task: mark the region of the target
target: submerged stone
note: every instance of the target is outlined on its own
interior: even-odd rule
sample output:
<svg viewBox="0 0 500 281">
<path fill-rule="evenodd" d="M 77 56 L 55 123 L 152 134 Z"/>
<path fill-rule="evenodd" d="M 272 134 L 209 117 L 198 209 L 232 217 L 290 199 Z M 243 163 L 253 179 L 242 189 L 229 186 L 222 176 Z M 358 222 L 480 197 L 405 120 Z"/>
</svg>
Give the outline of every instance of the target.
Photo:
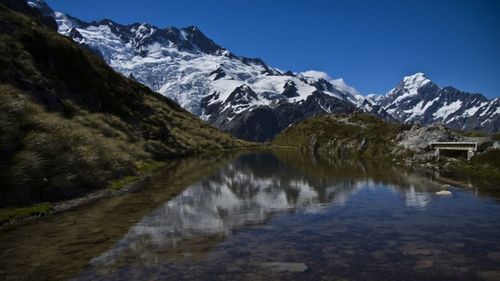
<svg viewBox="0 0 500 281">
<path fill-rule="evenodd" d="M 423 260 L 419 260 L 417 261 L 415 266 L 413 267 L 416 269 L 426 269 L 434 267 L 434 261 L 429 259 L 425 259 Z"/>
<path fill-rule="evenodd" d="M 489 281 L 490 280 L 500 280 L 500 271 L 484 271 L 479 273 L 480 277 L 484 279 Z"/>
<path fill-rule="evenodd" d="M 500 252 L 495 252 L 497 253 L 492 253 L 488 254 L 488 257 L 496 261 L 500 262 Z"/>
<path fill-rule="evenodd" d="M 309 269 L 308 268 L 304 263 L 284 262 L 265 262 L 267 263 L 262 263 L 262 266 L 276 272 L 289 272 L 300 273 L 305 271 Z"/>
<path fill-rule="evenodd" d="M 451 196 L 452 194 L 453 193 L 447 190 L 441 190 L 437 192 L 436 191 L 436 195 L 445 196 Z"/>
</svg>

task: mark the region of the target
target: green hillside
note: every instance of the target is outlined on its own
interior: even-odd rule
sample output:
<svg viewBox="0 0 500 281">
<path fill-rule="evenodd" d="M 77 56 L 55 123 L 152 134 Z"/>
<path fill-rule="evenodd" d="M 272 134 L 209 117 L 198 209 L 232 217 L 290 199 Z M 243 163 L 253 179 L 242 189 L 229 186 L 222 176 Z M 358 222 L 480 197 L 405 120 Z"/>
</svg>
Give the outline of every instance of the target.
<svg viewBox="0 0 500 281">
<path fill-rule="evenodd" d="M 443 176 L 465 182 L 471 181 L 482 186 L 491 187 L 497 190 L 500 183 L 500 150 L 492 148 L 492 141 L 497 140 L 498 136 L 493 135 L 490 142 L 485 143 L 475 156 L 469 161 L 464 158 L 433 157 L 434 152 L 427 149 L 412 151 L 402 147 L 399 142 L 400 134 L 409 131 L 410 125 L 393 124 L 385 122 L 378 118 L 367 114 L 355 114 L 351 115 L 324 115 L 311 118 L 295 124 L 280 133 L 272 143 L 272 147 L 299 149 L 305 152 L 327 157 L 342 158 L 363 158 L 392 163 L 403 164 L 409 167 L 414 168 L 439 171 Z M 466 135 L 468 132 L 455 132 Z"/>
<path fill-rule="evenodd" d="M 0 207 L 25 205 L 40 202 L 54 201 L 78 196 L 92 190 L 108 187 L 110 181 L 136 174 L 158 161 L 191 154 L 242 147 L 250 144 L 236 139 L 210 126 L 181 108 L 169 99 L 151 91 L 146 87 L 115 72 L 95 55 L 54 31 L 51 23 L 21 1 L 0 1 Z"/>
<path fill-rule="evenodd" d="M 342 157 L 359 157 L 383 159 L 392 159 L 391 152 L 396 147 L 394 140 L 398 133 L 408 127 L 403 125 L 387 123 L 376 117 L 366 114 L 355 114 L 353 115 L 322 115 L 307 119 L 288 128 L 278 135 L 272 143 L 274 146 L 295 148 L 324 155 L 332 155 Z"/>
</svg>

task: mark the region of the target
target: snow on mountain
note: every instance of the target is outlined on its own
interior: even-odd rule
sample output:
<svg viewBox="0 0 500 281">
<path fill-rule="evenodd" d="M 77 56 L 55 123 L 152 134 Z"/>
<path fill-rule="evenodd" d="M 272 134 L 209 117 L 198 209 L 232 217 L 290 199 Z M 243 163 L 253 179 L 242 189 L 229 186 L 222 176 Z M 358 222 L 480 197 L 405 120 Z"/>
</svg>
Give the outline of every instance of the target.
<svg viewBox="0 0 500 281">
<path fill-rule="evenodd" d="M 119 72 L 140 82 L 154 90 L 172 99 L 191 112 L 212 124 L 241 138 L 263 141 L 273 138 L 279 131 L 300 120 L 320 113 L 350 113 L 356 111 L 369 112 L 389 121 L 426 124 L 440 122 L 449 127 L 466 130 L 499 131 L 499 99 L 490 101 L 480 94 L 469 94 L 450 87 L 440 88 L 420 72 L 403 78 L 399 84 L 385 95 L 371 95 L 363 96 L 341 78 L 335 79 L 320 71 L 307 71 L 299 73 L 285 72 L 269 66 L 260 59 L 236 56 L 207 37 L 195 26 L 183 28 L 169 27 L 161 28 L 145 23 L 122 25 L 107 19 L 88 23 L 62 13 L 52 11 L 43 0 L 28 0 L 29 5 L 40 9 L 44 15 L 54 17 L 58 26 L 58 31 L 98 54 L 112 67 Z"/>
<path fill-rule="evenodd" d="M 325 85 L 331 84 L 334 90 L 330 91 L 328 87 L 324 87 L 323 91 L 329 94 L 337 97 L 343 99 L 347 99 L 353 103 L 359 105 L 364 101 L 364 97 L 354 88 L 346 84 L 342 78 L 332 79 L 329 75 L 324 72 L 312 70 L 299 73 L 298 76 L 304 79 L 308 82 L 313 84 L 317 84 L 322 81 L 326 81 Z M 335 92 L 340 92 L 338 94 Z"/>
<path fill-rule="evenodd" d="M 327 74 L 316 71 L 308 71 L 297 74 L 281 71 L 267 65 L 259 59 L 236 56 L 207 37 L 196 27 L 178 28 L 174 27 L 160 28 L 144 23 L 122 25 L 107 19 L 88 23 L 59 12 L 51 12 L 58 25 L 58 31 L 98 54 L 115 70 L 144 84 L 156 91 L 172 99 L 187 110 L 220 128 L 241 137 L 253 140 L 267 140 L 292 123 L 320 113 L 346 113 L 358 110 L 365 99 L 352 87 L 348 85 L 341 79 L 332 79 Z M 254 115 L 265 110 L 272 117 L 263 119 Z M 42 0 L 30 1 L 32 6 L 40 7 L 45 4 Z M 295 113 L 291 116 L 282 109 L 291 107 Z M 238 133 L 249 129 L 250 133 Z"/>
<path fill-rule="evenodd" d="M 424 124 L 441 123 L 448 127 L 463 130 L 480 130 L 490 132 L 495 132 L 500 130 L 500 103 L 498 99 L 489 100 L 480 94 L 475 94 L 467 93 L 451 87 L 441 88 L 430 80 L 422 73 L 417 73 L 413 75 L 404 77 L 402 81 L 393 89 L 384 96 L 380 96 L 372 95 L 368 97 L 382 106 L 385 110 L 399 121 L 405 123 L 419 123 Z"/>
<path fill-rule="evenodd" d="M 410 97 L 418 95 L 418 89 L 431 82 L 430 80 L 425 77 L 424 73 L 420 72 L 410 76 L 405 76 L 399 85 L 388 93 L 388 96 L 395 96 L 394 103 Z"/>
</svg>

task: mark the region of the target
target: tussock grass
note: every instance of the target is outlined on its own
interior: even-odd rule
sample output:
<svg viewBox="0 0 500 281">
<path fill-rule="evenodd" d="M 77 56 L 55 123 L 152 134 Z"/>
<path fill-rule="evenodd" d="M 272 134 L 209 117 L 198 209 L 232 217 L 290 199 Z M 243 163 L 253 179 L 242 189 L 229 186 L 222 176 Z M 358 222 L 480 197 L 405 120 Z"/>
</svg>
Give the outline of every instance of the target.
<svg viewBox="0 0 500 281">
<path fill-rule="evenodd" d="M 138 176 L 127 176 L 120 179 L 110 181 L 109 184 L 109 188 L 113 190 L 119 190 L 123 188 L 127 185 L 138 180 Z"/>
<path fill-rule="evenodd" d="M 66 119 L 56 114 L 47 112 L 39 105 L 30 100 L 30 98 L 9 85 L 0 85 L 0 121 L 0 137 L 2 160 L 2 183 L 1 197 L 3 203 L 31 203 L 77 196 L 88 191 L 103 187 L 108 180 L 137 172 L 137 168 L 134 163 L 140 160 L 148 159 L 152 156 L 141 148 L 142 143 L 129 143 L 119 137 L 114 138 L 95 132 L 96 128 L 87 127 L 71 120 Z"/>
<path fill-rule="evenodd" d="M 44 25 L 40 18 L 11 11 L 0 3 L 0 19 L 2 26 L 0 33 L 0 207 L 19 206 L 69 199 L 94 190 L 111 186 L 116 188 L 148 169 L 153 168 L 170 158 L 211 151 L 243 147 L 252 145 L 217 130 L 186 111 L 170 100 L 150 90 L 146 87 L 117 73 L 92 53 Z"/>
<path fill-rule="evenodd" d="M 48 203 L 44 203 L 42 204 L 38 204 L 27 207 L 14 208 L 0 209 L 0 223 L 4 223 L 10 221 L 32 216 L 44 216 L 50 213 L 53 209 L 52 205 Z"/>
</svg>

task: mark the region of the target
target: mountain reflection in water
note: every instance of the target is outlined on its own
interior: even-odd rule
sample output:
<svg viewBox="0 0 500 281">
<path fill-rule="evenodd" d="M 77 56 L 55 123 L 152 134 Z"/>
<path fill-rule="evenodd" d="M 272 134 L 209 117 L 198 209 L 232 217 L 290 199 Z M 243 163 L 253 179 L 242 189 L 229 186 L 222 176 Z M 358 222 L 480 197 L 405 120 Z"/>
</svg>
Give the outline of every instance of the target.
<svg viewBox="0 0 500 281">
<path fill-rule="evenodd" d="M 246 225 L 262 224 L 275 214 L 285 211 L 299 211 L 307 213 L 321 212 L 332 205 L 344 205 L 349 198 L 360 190 L 377 188 L 379 183 L 369 175 L 373 172 L 381 178 L 387 175 L 393 177 L 394 167 L 368 165 L 359 161 L 343 161 L 334 164 L 342 168 L 337 176 L 334 171 L 321 177 L 314 177 L 286 164 L 273 154 L 269 153 L 261 153 L 243 156 L 223 167 L 216 173 L 190 186 L 179 195 L 158 208 L 131 228 L 125 236 L 108 251 L 92 260 L 94 266 L 104 266 L 113 264 L 123 255 L 133 255 L 133 259 L 137 262 L 143 258 L 146 264 L 153 261 L 148 253 L 160 252 L 164 254 L 169 249 L 179 247 L 179 243 L 199 236 L 213 236 L 222 237 L 229 236 L 234 231 Z M 438 185 L 426 177 L 404 174 L 405 187 L 389 184 L 384 187 L 405 197 L 406 207 L 425 208 L 431 199 L 430 193 L 421 190 Z M 342 170 L 349 170 L 350 174 L 342 176 Z"/>
<path fill-rule="evenodd" d="M 442 188 L 442 184 L 434 179 L 435 175 L 419 174 L 381 163 L 318 157 L 291 151 L 277 151 L 203 156 L 173 161 L 151 176 L 146 186 L 134 192 L 102 200 L 87 207 L 0 230 L 0 279 L 8 280 L 277 280 L 500 280 L 500 205 L 498 200 L 480 189 L 450 187 L 452 196 L 440 196 L 435 193 Z"/>
</svg>

